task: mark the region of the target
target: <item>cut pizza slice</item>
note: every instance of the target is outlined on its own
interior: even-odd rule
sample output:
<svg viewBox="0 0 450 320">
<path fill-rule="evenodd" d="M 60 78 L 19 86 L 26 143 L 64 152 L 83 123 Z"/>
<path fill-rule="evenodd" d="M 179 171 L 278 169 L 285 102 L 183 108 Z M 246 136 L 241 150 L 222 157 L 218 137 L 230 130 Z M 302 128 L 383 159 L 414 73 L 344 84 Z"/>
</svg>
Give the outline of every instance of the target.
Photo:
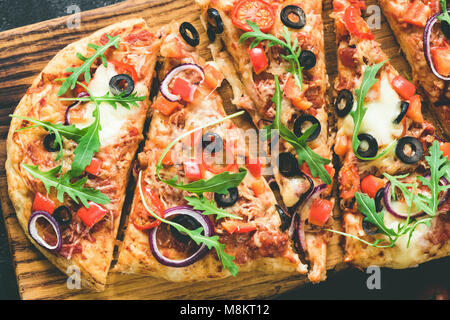
<svg viewBox="0 0 450 320">
<path fill-rule="evenodd" d="M 333 137 L 329 131 L 326 92 L 328 85 L 324 55 L 324 42 L 321 1 L 273 1 L 251 0 L 221 1 L 197 0 L 202 10 L 202 20 L 211 41 L 210 48 L 215 61 L 221 68 L 232 88 L 234 96 L 233 103 L 248 112 L 258 129 L 277 130 L 280 138 L 277 152 L 274 148 L 275 140 L 271 140 L 272 158 L 278 163 L 274 167 L 273 174 L 279 187 L 281 196 L 285 205 L 296 220 L 293 235 L 297 241 L 299 250 L 310 262 L 312 267 L 309 276 L 310 281 L 317 282 L 326 279 L 326 267 L 327 245 L 330 234 L 322 230 L 333 224 L 333 214 L 334 200 L 331 194 L 334 169 L 331 162 Z"/>
<path fill-rule="evenodd" d="M 150 31 L 143 19 L 134 19 L 118 23 L 100 30 L 89 36 L 71 44 L 59 52 L 47 65 L 28 90 L 14 112 L 7 141 L 7 155 L 6 168 L 9 196 L 15 208 L 19 222 L 29 239 L 49 260 L 63 272 L 73 272 L 73 267 L 79 268 L 83 285 L 96 290 L 103 290 L 106 283 L 106 278 L 113 256 L 113 251 L 132 161 L 143 137 L 142 132 L 148 109 L 149 88 L 161 40 Z"/>
<path fill-rule="evenodd" d="M 411 67 L 414 84 L 425 94 L 430 104 L 430 109 L 438 119 L 444 132 L 450 138 L 450 24 L 449 5 L 446 0 L 379 0 L 380 5 Z"/>
<path fill-rule="evenodd" d="M 448 143 L 435 140 L 435 128 L 425 120 L 421 112 L 421 99 L 413 85 L 399 74 L 389 62 L 361 15 L 362 2 L 341 0 L 335 0 L 333 4 L 334 10 L 332 14 L 335 24 L 338 47 L 338 74 L 334 85 L 337 95 L 334 103 L 338 129 L 334 150 L 342 162 L 339 177 L 340 206 L 343 212 L 343 226 L 345 238 L 345 261 L 364 267 L 375 265 L 396 268 L 407 268 L 429 260 L 450 254 L 448 181 L 450 166 L 448 160 Z"/>
<path fill-rule="evenodd" d="M 196 29 L 185 21 L 180 27 L 174 22 L 165 31 L 165 40 L 161 47 L 163 61 L 161 89 L 152 105 L 154 112 L 144 149 L 138 156 L 138 167 L 137 184 L 126 231 L 114 271 L 146 274 L 178 282 L 221 278 L 241 272 L 255 271 L 268 273 L 289 272 L 306 273 L 306 268 L 292 248 L 292 242 L 287 233 L 290 221 L 276 200 L 267 182 L 261 175 L 261 162 L 248 157 L 244 141 L 244 133 L 234 125 L 231 118 L 241 115 L 243 112 L 227 116 L 223 108 L 221 99 L 216 90 L 224 79 L 215 62 L 205 63 L 191 45 L 195 45 Z"/>
</svg>

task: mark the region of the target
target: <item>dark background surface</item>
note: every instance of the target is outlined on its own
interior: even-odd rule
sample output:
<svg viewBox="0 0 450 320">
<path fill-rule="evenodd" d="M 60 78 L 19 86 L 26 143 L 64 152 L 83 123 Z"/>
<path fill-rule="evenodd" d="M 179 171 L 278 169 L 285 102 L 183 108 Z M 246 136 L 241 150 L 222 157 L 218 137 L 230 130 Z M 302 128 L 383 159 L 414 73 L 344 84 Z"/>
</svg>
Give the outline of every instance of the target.
<svg viewBox="0 0 450 320">
<path fill-rule="evenodd" d="M 430 299 L 435 292 L 447 292 L 450 288 L 450 279 L 449 275 L 450 265 L 450 258 L 440 260 L 427 263 L 418 268 L 403 270 L 393 270 L 383 269 L 381 273 L 381 290 L 369 290 L 366 285 L 367 278 L 371 276 L 363 271 L 351 268 L 330 276 L 326 282 L 316 285 L 309 285 L 281 295 L 278 299 Z M 71 5 L 78 5 L 83 11 L 116 3 L 121 1 L 115 0 L 104 1 L 96 0 L 24 0 L 20 1 L 14 0 L 0 0 L 0 31 L 6 30 L 61 16 L 67 15 L 67 7 Z M 0 222 L 0 299 L 19 299 L 17 286 L 9 250 L 3 215 L 1 215 Z"/>
</svg>

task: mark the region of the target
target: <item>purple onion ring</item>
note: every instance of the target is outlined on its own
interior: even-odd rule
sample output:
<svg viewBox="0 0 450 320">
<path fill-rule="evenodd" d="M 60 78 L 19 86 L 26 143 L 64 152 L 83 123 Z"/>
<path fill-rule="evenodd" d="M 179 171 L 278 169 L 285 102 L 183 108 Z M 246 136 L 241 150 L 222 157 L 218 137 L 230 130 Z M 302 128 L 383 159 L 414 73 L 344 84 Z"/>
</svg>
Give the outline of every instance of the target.
<svg viewBox="0 0 450 320">
<path fill-rule="evenodd" d="M 184 63 L 186 64 L 181 64 L 169 71 L 165 76 L 160 85 L 160 91 L 163 96 L 169 101 L 173 102 L 181 100 L 181 97 L 178 95 L 172 94 L 169 89 L 169 85 L 174 78 L 181 72 L 185 70 L 193 70 L 199 73 L 202 77 L 201 81 L 195 84 L 199 84 L 204 81 L 205 76 L 204 71 L 199 65 L 191 63 Z"/>
<path fill-rule="evenodd" d="M 62 239 L 60 230 L 59 226 L 57 222 L 48 212 L 44 211 L 34 211 L 31 215 L 28 222 L 28 231 L 33 240 L 43 247 L 47 249 L 52 251 L 56 251 L 56 252 L 60 250 L 62 245 Z M 47 220 L 53 228 L 56 235 L 56 244 L 52 246 L 45 241 L 39 234 L 36 225 L 37 220 L 41 218 Z"/>
</svg>

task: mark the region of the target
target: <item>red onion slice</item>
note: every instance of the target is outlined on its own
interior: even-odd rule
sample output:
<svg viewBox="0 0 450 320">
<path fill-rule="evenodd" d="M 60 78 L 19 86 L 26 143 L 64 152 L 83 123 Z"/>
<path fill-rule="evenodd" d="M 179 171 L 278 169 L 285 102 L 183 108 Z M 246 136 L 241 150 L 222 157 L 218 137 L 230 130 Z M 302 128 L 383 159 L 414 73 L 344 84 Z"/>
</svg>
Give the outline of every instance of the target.
<svg viewBox="0 0 450 320">
<path fill-rule="evenodd" d="M 404 213 L 399 212 L 395 211 L 393 207 L 392 208 L 391 187 L 391 183 L 388 181 L 386 184 L 384 191 L 384 195 L 383 196 L 385 207 L 389 213 L 390 213 L 396 217 L 402 219 L 406 219 L 408 216 L 408 212 Z M 411 212 L 410 217 L 411 218 L 416 218 L 425 215 L 425 212 L 421 211 L 415 213 Z"/>
<path fill-rule="evenodd" d="M 64 125 L 70 125 L 70 109 L 77 106 L 82 102 L 80 101 L 75 101 L 75 102 L 68 106 L 65 112 L 65 114 L 64 119 L 65 117 Z M 77 98 L 87 97 L 90 96 L 89 93 L 84 91 L 77 95 Z"/>
<path fill-rule="evenodd" d="M 181 100 L 181 97 L 178 95 L 172 94 L 169 89 L 169 85 L 176 76 L 181 72 L 187 70 L 192 70 L 198 72 L 202 77 L 201 81 L 195 84 L 199 84 L 204 81 L 205 76 L 204 71 L 199 65 L 191 63 L 185 63 L 187 64 L 182 64 L 174 68 L 168 72 L 162 81 L 160 87 L 160 91 L 163 96 L 168 100 L 173 102 Z"/>
<path fill-rule="evenodd" d="M 42 211 L 36 211 L 31 214 L 28 224 L 28 230 L 31 237 L 40 245 L 51 251 L 59 251 L 62 245 L 62 241 L 61 234 L 59 226 L 57 222 L 48 212 Z M 41 218 L 47 220 L 53 228 L 56 235 L 56 244 L 52 246 L 45 241 L 39 234 L 36 225 L 37 220 Z"/>
<path fill-rule="evenodd" d="M 162 254 L 158 247 L 157 241 L 157 237 L 156 237 L 159 226 L 158 226 L 150 230 L 149 235 L 149 242 L 151 251 L 156 260 L 160 263 L 167 266 L 174 267 L 185 267 L 194 263 L 203 257 L 209 250 L 205 244 L 201 244 L 197 251 L 194 254 L 187 258 L 182 260 L 173 260 L 166 257 Z M 208 217 L 195 210 L 188 206 L 178 206 L 165 210 L 165 219 L 178 215 L 185 215 L 189 216 L 193 218 L 200 223 L 203 228 L 205 236 L 209 237 L 214 234 L 214 226 Z"/>
<path fill-rule="evenodd" d="M 301 218 L 298 219 L 297 232 L 297 240 L 299 245 L 299 249 L 300 249 L 304 252 L 308 251 L 307 250 L 306 244 L 305 229 L 304 230 L 305 225 L 304 221 L 302 222 Z"/>
<path fill-rule="evenodd" d="M 431 56 L 431 48 L 430 39 L 433 27 L 437 21 L 437 17 L 441 15 L 444 12 L 440 11 L 442 12 L 437 13 L 434 15 L 428 20 L 424 30 L 423 39 L 424 54 L 426 61 L 434 75 L 438 78 L 445 81 L 449 81 L 450 77 L 446 77 L 442 75 L 439 74 L 435 68 Z M 448 13 L 450 10 L 447 9 Z"/>
</svg>

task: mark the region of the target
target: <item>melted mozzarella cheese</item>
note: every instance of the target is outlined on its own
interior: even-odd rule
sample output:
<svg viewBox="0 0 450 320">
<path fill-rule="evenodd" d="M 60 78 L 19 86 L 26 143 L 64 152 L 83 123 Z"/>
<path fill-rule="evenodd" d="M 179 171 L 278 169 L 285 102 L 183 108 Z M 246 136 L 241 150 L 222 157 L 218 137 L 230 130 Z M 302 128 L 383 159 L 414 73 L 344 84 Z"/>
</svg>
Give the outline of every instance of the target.
<svg viewBox="0 0 450 320">
<path fill-rule="evenodd" d="M 388 79 L 385 75 L 381 77 L 380 90 L 380 98 L 377 100 L 369 102 L 365 104 L 367 111 L 362 121 L 359 133 L 367 133 L 373 136 L 377 141 L 379 146 L 385 146 L 392 142 L 394 138 L 401 135 L 403 128 L 402 124 L 395 124 L 394 121 L 400 113 L 400 104 L 401 100 L 398 95 L 393 89 L 390 84 Z M 342 121 L 340 126 L 344 133 L 349 136 L 352 136 L 354 126 L 353 119 L 349 113 Z M 354 111 L 356 108 L 356 100 L 353 109 Z"/>
<path fill-rule="evenodd" d="M 102 102 L 99 106 L 100 114 L 100 119 L 101 129 L 99 133 L 100 142 L 101 146 L 105 146 L 116 143 L 121 133 L 123 125 L 138 112 L 139 108 L 130 105 L 130 111 L 118 104 L 116 109 L 106 102 Z M 112 64 L 108 64 L 106 68 L 102 65 L 98 67 L 93 78 L 89 83 L 88 87 L 92 94 L 97 97 L 105 95 L 109 90 L 109 82 L 111 78 L 118 74 Z M 80 128 L 87 126 L 94 121 L 92 114 L 95 108 L 95 104 L 92 102 L 86 103 L 86 122 L 82 124 L 75 124 Z M 135 89 L 139 92 L 139 88 Z"/>
</svg>

